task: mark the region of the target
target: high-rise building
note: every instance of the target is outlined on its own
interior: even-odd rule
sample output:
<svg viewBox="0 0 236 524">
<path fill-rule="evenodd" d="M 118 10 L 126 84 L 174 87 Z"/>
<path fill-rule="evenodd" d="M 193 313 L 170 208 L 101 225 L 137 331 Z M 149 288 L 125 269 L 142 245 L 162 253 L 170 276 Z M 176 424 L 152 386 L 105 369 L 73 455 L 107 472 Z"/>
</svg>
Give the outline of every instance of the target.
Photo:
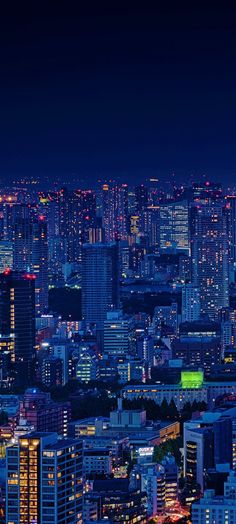
<svg viewBox="0 0 236 524">
<path fill-rule="evenodd" d="M 45 217 L 42 215 L 40 215 L 38 220 L 33 222 L 32 229 L 33 236 L 32 243 L 32 257 L 31 270 L 36 277 L 35 284 L 35 308 L 36 316 L 40 316 L 40 315 L 45 313 L 48 307 L 48 254 L 47 231 L 47 223 Z"/>
<path fill-rule="evenodd" d="M 228 409 L 228 413 L 215 412 L 214 417 L 211 413 L 207 413 L 201 418 L 189 421 L 184 424 L 184 473 L 189 483 L 194 482 L 198 482 L 203 490 L 205 486 L 205 474 L 209 469 L 216 468 L 219 470 L 229 471 L 232 466 L 234 446 L 233 445 L 233 423 L 234 417 Z"/>
<path fill-rule="evenodd" d="M 40 370 L 40 382 L 49 388 L 52 387 L 63 386 L 63 361 L 59 358 L 53 356 L 49 356 L 42 359 Z"/>
<path fill-rule="evenodd" d="M 193 183 L 193 199 L 198 202 L 208 202 L 210 203 L 220 201 L 223 199 L 222 184 L 213 182 L 207 180 L 203 182 Z"/>
<path fill-rule="evenodd" d="M 226 204 L 228 212 L 228 218 L 229 236 L 230 256 L 230 260 L 235 266 L 236 262 L 236 196 L 234 195 L 232 196 L 227 196 L 227 204 Z"/>
<path fill-rule="evenodd" d="M 48 433 L 32 432 L 19 438 L 17 445 L 7 448 L 7 481 L 6 504 L 6 522 L 21 524 L 82 524 L 82 495 L 83 491 L 82 476 L 82 441 L 71 439 L 58 439 L 56 433 Z"/>
<path fill-rule="evenodd" d="M 14 270 L 26 271 L 31 272 L 36 275 L 35 290 L 35 304 L 36 316 L 43 314 L 47 310 L 48 304 L 48 253 L 47 230 L 47 224 L 46 217 L 42 215 L 37 216 L 36 212 L 25 205 L 16 205 L 13 214 L 13 266 Z"/>
<path fill-rule="evenodd" d="M 200 205 L 194 208 L 194 216 L 192 242 L 192 274 L 193 284 L 200 289 L 201 312 L 209 315 L 210 319 L 217 316 L 219 309 L 229 306 L 229 246 L 227 228 L 227 218 L 225 209 L 221 204 L 207 205 Z"/>
<path fill-rule="evenodd" d="M 112 185 L 104 184 L 102 190 L 102 197 L 103 202 L 102 209 L 103 221 L 103 225 L 105 232 L 105 240 L 108 242 L 112 242 L 116 240 L 125 240 L 127 237 L 127 228 L 128 206 L 128 188 L 127 184 L 123 184 L 119 185 L 115 183 Z"/>
<path fill-rule="evenodd" d="M 189 253 L 190 248 L 189 235 L 189 206 L 187 201 L 178 201 L 174 202 L 168 202 L 160 206 L 159 213 L 159 247 L 161 252 L 167 251 Z"/>
<path fill-rule="evenodd" d="M 12 336 L 14 340 L 14 351 L 11 357 L 12 362 L 16 364 L 17 377 L 20 382 L 28 382 L 30 378 L 33 359 L 35 355 L 35 276 L 28 273 L 13 271 L 6 269 L 0 276 L 0 334 L 3 336 Z"/>
<path fill-rule="evenodd" d="M 120 310 L 116 310 L 107 313 L 107 318 L 104 322 L 104 335 L 103 356 L 107 356 L 108 358 L 123 357 L 127 356 L 131 353 L 134 346 L 134 319 L 127 316 L 124 316 Z"/>
<path fill-rule="evenodd" d="M 192 322 L 199 319 L 201 311 L 200 310 L 200 296 L 199 289 L 195 286 L 193 284 L 189 283 L 190 284 L 185 284 L 182 289 L 182 322 Z"/>
<path fill-rule="evenodd" d="M 13 219 L 12 217 L 13 225 L 13 249 L 14 247 L 13 256 L 13 266 L 14 270 L 25 271 L 31 271 L 32 251 L 32 225 L 31 221 L 30 210 L 28 206 L 24 205 L 14 205 L 13 208 Z"/>
<path fill-rule="evenodd" d="M 59 235 L 66 240 L 66 258 L 69 263 L 81 263 L 82 247 L 83 242 L 88 242 L 88 236 L 89 228 L 93 227 L 95 223 L 96 213 L 96 201 L 94 192 L 90 190 L 85 191 L 81 190 L 68 191 L 65 187 L 59 193 L 58 201 L 59 213 Z"/>
<path fill-rule="evenodd" d="M 148 203 L 148 188 L 142 184 L 141 184 L 135 188 L 135 196 L 136 206 L 136 210 L 138 214 L 141 214 L 141 211 L 145 209 L 147 207 Z"/>
<path fill-rule="evenodd" d="M 178 304 L 174 302 L 169 306 L 156 306 L 154 310 L 153 321 L 156 330 L 160 330 L 164 325 L 171 327 L 174 333 L 178 332 L 177 331 L 178 323 Z"/>
<path fill-rule="evenodd" d="M 78 361 L 76 365 L 76 377 L 79 381 L 87 383 L 98 378 L 98 366 L 96 356 L 93 350 L 92 350 L 87 346 L 83 345 L 80 349 L 80 355 Z"/>
<path fill-rule="evenodd" d="M 137 341 L 137 353 L 138 357 L 146 362 L 151 366 L 154 364 L 154 339 L 150 335 L 148 336 L 143 336 L 138 338 Z"/>
<path fill-rule="evenodd" d="M 142 490 L 147 493 L 147 512 L 149 517 L 154 516 L 163 512 L 165 508 L 165 471 L 164 467 L 159 464 L 155 465 L 150 465 L 141 475 L 141 482 Z"/>
<path fill-rule="evenodd" d="M 172 355 L 174 359 L 181 359 L 185 366 L 190 366 L 194 368 L 197 366 L 203 369 L 205 374 L 210 374 L 213 366 L 221 363 L 222 357 L 222 350 L 220 337 L 205 336 L 182 335 L 172 341 L 171 347 L 172 349 Z"/>
<path fill-rule="evenodd" d="M 119 287 L 118 256 L 116 244 L 107 245 L 99 244 L 86 244 L 83 246 L 82 269 L 82 311 L 83 319 L 88 323 L 95 323 L 98 327 L 103 328 L 103 322 L 106 318 L 106 315 L 108 311 L 118 307 L 119 303 Z"/>
</svg>

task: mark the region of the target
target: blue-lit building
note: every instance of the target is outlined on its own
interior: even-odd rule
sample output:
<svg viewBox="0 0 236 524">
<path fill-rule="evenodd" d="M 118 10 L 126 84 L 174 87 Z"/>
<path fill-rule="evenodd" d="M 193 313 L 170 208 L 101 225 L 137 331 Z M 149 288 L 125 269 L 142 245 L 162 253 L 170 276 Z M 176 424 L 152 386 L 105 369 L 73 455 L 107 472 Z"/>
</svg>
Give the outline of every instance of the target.
<svg viewBox="0 0 236 524">
<path fill-rule="evenodd" d="M 219 309 L 228 307 L 229 303 L 229 241 L 226 210 L 224 206 L 220 204 L 208 205 L 208 204 L 196 206 L 193 210 L 193 224 L 191 244 L 192 248 L 192 278 L 193 284 L 200 290 L 200 296 L 201 312 L 208 315 L 212 319 L 217 318 Z"/>
<path fill-rule="evenodd" d="M 82 315 L 86 323 L 93 323 L 103 330 L 103 323 L 106 317 L 108 311 L 119 306 L 119 286 L 118 257 L 117 249 L 115 244 L 84 244 L 82 252 Z"/>
<path fill-rule="evenodd" d="M 65 439 L 59 440 L 56 433 L 43 433 L 34 432 L 19 438 L 18 444 L 7 449 L 7 481 L 6 504 L 6 523 L 23 524 L 33 523 L 42 524 L 82 524 L 82 495 L 83 491 L 82 474 L 82 442 L 74 439 Z"/>
</svg>

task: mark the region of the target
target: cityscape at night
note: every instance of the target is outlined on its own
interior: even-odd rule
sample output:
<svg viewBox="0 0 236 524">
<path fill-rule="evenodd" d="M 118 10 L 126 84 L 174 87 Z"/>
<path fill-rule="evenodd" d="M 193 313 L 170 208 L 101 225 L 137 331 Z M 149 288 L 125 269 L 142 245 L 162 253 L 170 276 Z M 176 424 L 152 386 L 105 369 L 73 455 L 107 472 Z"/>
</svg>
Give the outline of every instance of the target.
<svg viewBox="0 0 236 524">
<path fill-rule="evenodd" d="M 236 524 L 236 149 L 235 145 L 236 87 L 236 10 L 228 6 L 175 5 L 173 9 L 158 2 L 156 7 L 79 6 L 75 14 L 66 7 L 48 5 L 45 13 L 35 6 L 2 15 L 0 36 L 1 92 L 0 153 L 0 524 Z"/>
</svg>

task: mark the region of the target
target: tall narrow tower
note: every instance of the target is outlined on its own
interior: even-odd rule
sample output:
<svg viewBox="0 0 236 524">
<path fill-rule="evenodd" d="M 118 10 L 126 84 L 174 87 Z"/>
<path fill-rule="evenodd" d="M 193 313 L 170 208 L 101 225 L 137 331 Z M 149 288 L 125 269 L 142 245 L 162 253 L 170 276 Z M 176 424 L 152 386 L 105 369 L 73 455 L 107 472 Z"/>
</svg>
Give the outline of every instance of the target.
<svg viewBox="0 0 236 524">
<path fill-rule="evenodd" d="M 103 323 L 106 318 L 106 313 L 110 310 L 119 306 L 119 286 L 118 259 L 117 248 L 115 244 L 106 245 L 101 243 L 95 244 L 86 244 L 83 246 L 82 269 L 82 311 L 83 317 L 87 323 L 95 323 L 99 328 L 103 327 Z"/>
<path fill-rule="evenodd" d="M 208 314 L 210 318 L 216 318 L 220 308 L 229 306 L 229 244 L 226 209 L 222 204 L 205 204 L 195 207 L 192 242 L 192 279 L 195 286 L 199 288 L 200 294 L 201 312 Z"/>
</svg>

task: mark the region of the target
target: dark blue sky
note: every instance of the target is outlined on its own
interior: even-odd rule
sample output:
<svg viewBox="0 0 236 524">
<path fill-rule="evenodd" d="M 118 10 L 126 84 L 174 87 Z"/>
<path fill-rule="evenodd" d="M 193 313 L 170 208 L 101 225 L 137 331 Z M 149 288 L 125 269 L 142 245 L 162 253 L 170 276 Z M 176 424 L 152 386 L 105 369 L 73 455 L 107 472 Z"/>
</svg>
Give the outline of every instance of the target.
<svg viewBox="0 0 236 524">
<path fill-rule="evenodd" d="M 54 176 L 58 173 L 69 178 L 73 172 L 90 181 L 100 176 L 119 175 L 131 180 L 155 174 L 164 178 L 174 171 L 185 180 L 192 173 L 197 177 L 205 172 L 211 178 L 232 180 L 236 170 L 235 128 L 236 124 L 236 9 L 226 4 L 217 9 L 211 1 L 211 7 L 195 2 L 177 3 L 174 9 L 169 2 L 157 2 L 158 6 L 154 10 L 144 6 L 133 10 L 128 7 L 92 8 L 78 12 L 72 11 L 66 1 L 60 9 L 55 5 L 41 10 L 40 3 L 33 3 L 32 8 L 2 15 L 0 25 L 0 110 L 0 177 L 30 174 Z"/>
</svg>

